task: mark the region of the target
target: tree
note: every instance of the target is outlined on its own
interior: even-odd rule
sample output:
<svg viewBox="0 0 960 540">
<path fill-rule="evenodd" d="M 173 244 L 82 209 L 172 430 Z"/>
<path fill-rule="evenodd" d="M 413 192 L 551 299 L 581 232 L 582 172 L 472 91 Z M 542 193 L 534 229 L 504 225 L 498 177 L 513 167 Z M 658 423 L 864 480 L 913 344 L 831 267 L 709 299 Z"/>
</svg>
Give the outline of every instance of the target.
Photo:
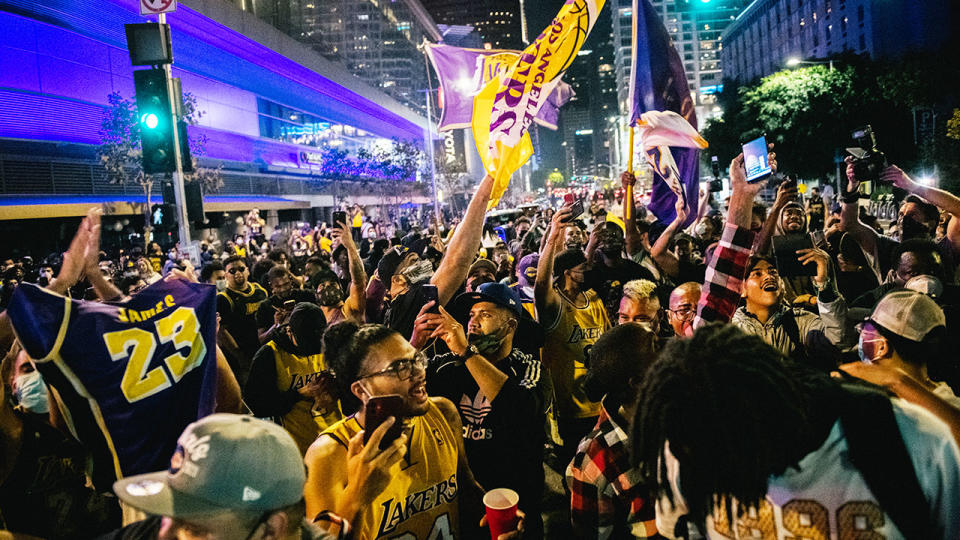
<svg viewBox="0 0 960 540">
<path fill-rule="evenodd" d="M 113 184 L 134 184 L 139 186 L 145 194 L 145 202 L 142 209 L 145 221 L 144 233 L 145 249 L 150 240 L 152 229 L 151 223 L 152 193 L 157 175 L 148 175 L 143 172 L 141 164 L 141 146 L 139 117 L 135 100 L 131 98 L 124 98 L 118 91 L 108 95 L 108 106 L 104 111 L 99 132 L 101 141 L 98 151 L 100 162 L 104 166 L 108 181 Z M 200 181 L 205 192 L 216 192 L 223 184 L 222 165 L 214 169 L 198 167 L 197 158 L 205 154 L 206 136 L 201 133 L 188 139 L 194 172 L 184 174 L 184 182 Z M 186 92 L 183 96 L 183 118 L 190 125 L 196 125 L 205 113 L 198 109 L 196 96 Z"/>
<path fill-rule="evenodd" d="M 855 145 L 851 137 L 852 130 L 867 124 L 872 125 L 880 147 L 891 161 L 908 168 L 931 162 L 943 167 L 957 155 L 937 143 L 929 148 L 919 147 L 913 140 L 913 111 L 915 107 L 928 107 L 940 110 L 955 97 L 959 68 L 941 61 L 943 55 L 916 54 L 890 61 L 875 61 L 853 55 L 847 55 L 834 59 L 834 70 L 822 65 L 776 72 L 753 83 L 742 86 L 727 81 L 718 102 L 724 113 L 723 119 L 709 122 L 701 132 L 710 143 L 710 151 L 702 153 L 706 165 L 710 155 L 718 155 L 724 162 L 739 153 L 741 143 L 765 133 L 768 141 L 775 143 L 779 161 L 787 172 L 810 178 L 832 174 L 835 169 L 835 155 L 845 156 L 844 149 Z M 937 139 L 943 139 L 946 121 L 937 124 Z"/>
</svg>

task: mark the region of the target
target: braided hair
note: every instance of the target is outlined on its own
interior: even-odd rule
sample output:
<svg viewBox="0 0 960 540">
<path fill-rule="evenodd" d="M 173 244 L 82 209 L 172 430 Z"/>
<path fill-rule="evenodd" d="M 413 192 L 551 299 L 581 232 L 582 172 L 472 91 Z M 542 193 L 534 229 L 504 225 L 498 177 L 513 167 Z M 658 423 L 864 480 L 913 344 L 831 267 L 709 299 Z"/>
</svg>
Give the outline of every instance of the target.
<svg viewBox="0 0 960 540">
<path fill-rule="evenodd" d="M 769 477 L 783 472 L 810 451 L 812 415 L 809 411 L 811 385 L 805 377 L 795 375 L 787 359 L 757 336 L 748 335 L 731 325 L 711 324 L 700 329 L 689 339 L 672 339 L 645 375 L 641 386 L 630 440 L 633 465 L 639 468 L 645 482 L 673 502 L 664 459 L 664 444 L 669 441 L 671 451 L 680 463 L 680 484 L 693 520 L 702 525 L 714 510 L 725 512 L 730 523 L 734 521 L 732 500 L 737 500 L 739 514 L 750 508 L 757 508 L 767 492 Z"/>
<path fill-rule="evenodd" d="M 363 368 L 363 363 L 372 348 L 398 333 L 386 326 L 377 324 L 367 324 L 359 325 L 351 320 L 328 327 L 323 337 L 323 352 L 325 360 L 334 370 L 344 413 L 351 414 L 359 410 L 362 403 L 350 390 L 351 385 L 358 379 Z"/>
</svg>

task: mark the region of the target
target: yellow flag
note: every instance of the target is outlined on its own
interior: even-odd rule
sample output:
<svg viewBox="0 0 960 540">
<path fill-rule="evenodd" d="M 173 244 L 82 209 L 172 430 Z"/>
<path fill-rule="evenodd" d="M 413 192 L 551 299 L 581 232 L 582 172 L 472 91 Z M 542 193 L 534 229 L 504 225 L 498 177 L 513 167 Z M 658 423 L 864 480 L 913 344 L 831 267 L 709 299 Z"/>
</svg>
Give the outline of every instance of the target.
<svg viewBox="0 0 960 540">
<path fill-rule="evenodd" d="M 561 76 L 573 61 L 597 19 L 605 0 L 567 0 L 551 24 L 524 51 L 505 73 L 490 80 L 474 99 L 472 129 L 481 159 L 487 172 L 494 176 L 495 183 L 488 208 L 494 208 L 508 186 L 509 177 L 534 154 L 528 128 L 560 80 Z"/>
</svg>

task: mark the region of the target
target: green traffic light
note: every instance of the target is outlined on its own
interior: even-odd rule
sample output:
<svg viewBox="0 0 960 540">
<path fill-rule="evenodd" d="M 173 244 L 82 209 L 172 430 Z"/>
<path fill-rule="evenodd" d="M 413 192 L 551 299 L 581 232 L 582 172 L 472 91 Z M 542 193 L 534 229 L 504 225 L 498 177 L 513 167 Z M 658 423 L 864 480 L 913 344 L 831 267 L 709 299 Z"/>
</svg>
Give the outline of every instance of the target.
<svg viewBox="0 0 960 540">
<path fill-rule="evenodd" d="M 153 113 L 146 113 L 141 116 L 141 123 L 149 129 L 155 129 L 159 123 L 159 119 L 157 115 Z"/>
</svg>

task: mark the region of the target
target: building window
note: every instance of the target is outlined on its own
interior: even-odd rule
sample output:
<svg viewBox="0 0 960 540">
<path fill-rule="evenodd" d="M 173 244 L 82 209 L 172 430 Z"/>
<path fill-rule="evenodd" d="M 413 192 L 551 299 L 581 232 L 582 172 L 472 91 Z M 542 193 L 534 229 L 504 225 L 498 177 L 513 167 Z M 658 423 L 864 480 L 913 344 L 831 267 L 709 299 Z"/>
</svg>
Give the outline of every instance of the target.
<svg viewBox="0 0 960 540">
<path fill-rule="evenodd" d="M 865 38 L 864 34 L 860 34 L 859 39 L 859 48 L 861 52 L 865 50 L 866 48 Z"/>
<path fill-rule="evenodd" d="M 858 20 L 861 24 L 864 20 L 864 9 L 863 5 L 859 5 L 857 11 L 858 16 Z"/>
</svg>

